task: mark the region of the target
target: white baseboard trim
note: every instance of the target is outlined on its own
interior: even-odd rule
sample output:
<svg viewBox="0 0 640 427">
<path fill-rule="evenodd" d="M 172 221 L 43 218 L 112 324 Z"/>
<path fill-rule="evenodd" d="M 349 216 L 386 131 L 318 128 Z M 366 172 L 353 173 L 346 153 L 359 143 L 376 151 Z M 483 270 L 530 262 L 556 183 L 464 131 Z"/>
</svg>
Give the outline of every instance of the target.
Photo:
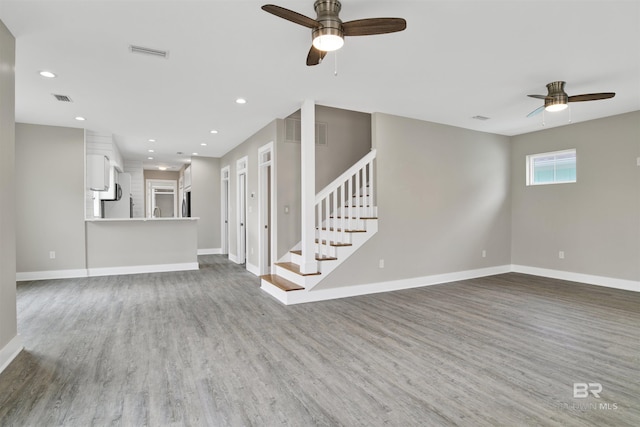
<svg viewBox="0 0 640 427">
<path fill-rule="evenodd" d="M 16 335 L 13 339 L 6 344 L 0 351 L 0 373 L 2 373 L 7 366 L 11 363 L 24 348 L 24 346 L 20 335 Z"/>
<path fill-rule="evenodd" d="M 148 265 L 128 266 L 116 267 L 94 268 L 87 269 L 89 277 L 132 274 L 149 273 L 154 273 L 178 271 L 198 270 L 200 265 L 196 262 L 190 263 L 163 264 L 153 265 Z"/>
<path fill-rule="evenodd" d="M 197 251 L 197 255 L 215 255 L 222 254 L 222 248 L 208 248 L 206 249 L 198 249 Z"/>
<path fill-rule="evenodd" d="M 630 291 L 640 292 L 640 281 L 636 281 L 599 276 L 549 269 L 518 265 L 511 265 L 511 271 L 514 272 L 539 276 L 588 284 Z"/>
<path fill-rule="evenodd" d="M 253 274 L 257 276 L 260 276 L 259 267 L 249 263 L 250 262 L 246 262 L 246 269 Z"/>
<path fill-rule="evenodd" d="M 228 259 L 233 262 L 237 264 L 238 264 L 238 259 L 236 255 L 231 253 L 228 254 Z"/>
<path fill-rule="evenodd" d="M 53 279 L 57 279 L 78 278 L 87 277 L 88 273 L 86 269 L 72 269 L 68 270 L 58 270 L 46 271 L 24 272 L 16 272 L 16 281 L 48 280 Z"/>
<path fill-rule="evenodd" d="M 264 285 L 260 288 L 287 305 L 335 299 L 400 290 L 433 285 L 482 277 L 506 273 L 511 271 L 511 265 L 498 266 L 457 272 L 434 275 L 391 281 L 335 288 L 313 290 L 306 292 L 302 291 L 288 292 L 280 291 L 284 295 L 279 295 L 278 288 L 274 287 L 270 288 Z"/>
</svg>

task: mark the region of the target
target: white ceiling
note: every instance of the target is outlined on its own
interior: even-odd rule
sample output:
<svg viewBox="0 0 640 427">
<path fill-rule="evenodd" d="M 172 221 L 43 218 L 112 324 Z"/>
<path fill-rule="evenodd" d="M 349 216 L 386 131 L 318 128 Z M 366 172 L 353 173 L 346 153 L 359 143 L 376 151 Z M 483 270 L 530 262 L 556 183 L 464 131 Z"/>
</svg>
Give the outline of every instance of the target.
<svg viewBox="0 0 640 427">
<path fill-rule="evenodd" d="M 313 99 L 319 104 L 365 112 L 382 112 L 510 136 L 542 129 L 542 116 L 524 117 L 542 103 L 525 95 L 546 94 L 545 83 L 565 79 L 568 95 L 609 91 L 617 92 L 614 99 L 571 104 L 570 113 L 545 114 L 547 127 L 586 120 L 640 110 L 640 1 L 454 1 L 387 1 L 342 0 L 342 21 L 372 17 L 405 17 L 408 29 L 396 34 L 348 38 L 337 56 L 338 75 L 334 77 L 335 57 L 330 53 L 318 67 L 306 67 L 305 60 L 311 41 L 310 30 L 261 11 L 264 1 L 188 1 L 101 0 L 52 1 L 0 0 L 0 18 L 16 38 L 16 118 L 18 122 L 74 127 L 112 133 L 126 158 L 146 161 L 148 148 L 155 148 L 155 161 L 146 167 L 186 160 L 193 151 L 205 156 L 220 157 L 277 117 L 282 118 L 297 110 L 304 99 Z M 277 4 L 315 18 L 312 0 L 272 0 Z M 168 60 L 129 53 L 129 44 L 170 51 Z M 52 93 L 68 95 L 74 102 L 64 104 L 53 99 Z M 45 80 L 37 72 L 50 69 L 59 77 Z M 233 101 L 242 96 L 249 102 L 239 106 Z M 491 118 L 486 121 L 473 120 L 477 114 Z M 73 119 L 79 115 L 88 119 L 81 123 Z"/>
</svg>

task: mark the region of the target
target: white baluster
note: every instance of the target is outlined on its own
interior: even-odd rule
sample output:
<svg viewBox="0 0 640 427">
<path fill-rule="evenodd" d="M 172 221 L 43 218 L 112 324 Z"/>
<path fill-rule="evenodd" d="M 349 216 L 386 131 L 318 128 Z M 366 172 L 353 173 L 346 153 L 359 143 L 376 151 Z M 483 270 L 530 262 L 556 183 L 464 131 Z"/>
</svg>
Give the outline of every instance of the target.
<svg viewBox="0 0 640 427">
<path fill-rule="evenodd" d="M 336 218 L 338 214 L 338 189 L 336 189 L 332 191 L 333 195 L 333 222 L 332 220 L 331 225 L 333 228 L 333 241 L 336 242 L 339 240 L 338 237 L 338 218 Z"/>
<path fill-rule="evenodd" d="M 357 200 L 361 199 L 360 195 L 361 195 L 360 175 L 362 170 L 363 169 L 356 171 L 355 180 L 355 185 L 357 193 Z M 359 227 L 360 221 L 360 202 L 356 203 L 355 202 L 356 208 L 356 226 Z"/>
<path fill-rule="evenodd" d="M 321 201 L 316 204 L 317 227 L 318 232 L 317 234 L 318 238 L 318 242 L 321 242 L 322 238 L 322 201 Z M 322 254 L 322 247 L 320 243 L 318 243 L 318 252 L 321 256 Z"/>
<path fill-rule="evenodd" d="M 367 189 L 368 209 L 370 217 L 375 217 L 374 213 L 373 188 L 373 161 L 368 163 L 368 172 Z"/>
<path fill-rule="evenodd" d="M 345 183 L 343 182 L 339 188 L 340 188 L 341 201 L 340 204 L 341 209 L 344 210 L 347 202 L 345 201 L 347 200 L 345 196 Z M 345 224 L 346 222 L 343 214 L 340 220 L 341 236 L 341 240 L 345 242 Z"/>
<path fill-rule="evenodd" d="M 327 247 L 327 257 L 329 253 L 330 243 L 330 230 L 331 220 L 330 215 L 331 217 L 330 206 L 330 195 L 331 197 L 330 193 L 325 199 L 325 207 L 326 219 L 325 226 L 326 230 L 325 235 L 325 239 Z"/>
</svg>

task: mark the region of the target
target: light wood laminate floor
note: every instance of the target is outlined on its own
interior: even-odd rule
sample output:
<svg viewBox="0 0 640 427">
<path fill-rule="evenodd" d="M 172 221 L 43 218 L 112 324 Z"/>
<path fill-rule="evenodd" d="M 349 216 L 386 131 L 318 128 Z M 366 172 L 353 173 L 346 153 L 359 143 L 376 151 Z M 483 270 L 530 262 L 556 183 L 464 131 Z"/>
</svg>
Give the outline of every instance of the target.
<svg viewBox="0 0 640 427">
<path fill-rule="evenodd" d="M 340 426 L 431 426 L 450 425 L 473 426 L 640 426 L 640 294 L 517 274 L 509 274 L 397 292 L 286 307 L 258 289 L 259 279 L 221 256 L 201 257 L 201 271 L 28 282 L 18 285 L 18 324 L 26 348 L 0 376 L 0 426 L 139 426 L 308 426 L 317 425 Z M 601 383 L 600 398 L 573 398 L 573 383 Z"/>
</svg>

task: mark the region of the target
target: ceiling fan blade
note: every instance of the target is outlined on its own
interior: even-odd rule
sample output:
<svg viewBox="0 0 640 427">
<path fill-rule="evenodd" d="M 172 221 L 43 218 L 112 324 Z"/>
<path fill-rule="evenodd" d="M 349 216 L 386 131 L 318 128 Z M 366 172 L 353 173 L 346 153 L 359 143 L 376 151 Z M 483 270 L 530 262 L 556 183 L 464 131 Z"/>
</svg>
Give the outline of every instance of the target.
<svg viewBox="0 0 640 427">
<path fill-rule="evenodd" d="M 368 19 L 364 19 L 351 21 L 343 23 L 344 36 L 360 36 L 382 34 L 397 32 L 406 29 L 406 21 L 401 18 L 372 18 Z"/>
<path fill-rule="evenodd" d="M 529 113 L 526 117 L 531 117 L 536 115 L 543 111 L 545 107 L 544 108 L 544 105 L 541 106 Z"/>
<path fill-rule="evenodd" d="M 538 99 L 542 99 L 542 100 L 546 99 L 546 96 L 544 95 L 528 95 L 526 96 Z"/>
<path fill-rule="evenodd" d="M 312 66 L 320 64 L 327 53 L 326 51 L 321 51 L 312 46 L 309 51 L 306 62 L 307 67 L 308 66 Z"/>
<path fill-rule="evenodd" d="M 310 28 L 315 28 L 320 26 L 319 22 L 313 19 L 301 14 L 291 10 L 276 5 L 268 4 L 262 6 L 262 9 L 267 12 L 300 25 Z"/>
<path fill-rule="evenodd" d="M 615 96 L 615 92 L 609 92 L 605 93 L 586 94 L 570 96 L 568 99 L 569 102 L 576 102 L 589 101 L 605 99 L 611 98 Z"/>
</svg>

